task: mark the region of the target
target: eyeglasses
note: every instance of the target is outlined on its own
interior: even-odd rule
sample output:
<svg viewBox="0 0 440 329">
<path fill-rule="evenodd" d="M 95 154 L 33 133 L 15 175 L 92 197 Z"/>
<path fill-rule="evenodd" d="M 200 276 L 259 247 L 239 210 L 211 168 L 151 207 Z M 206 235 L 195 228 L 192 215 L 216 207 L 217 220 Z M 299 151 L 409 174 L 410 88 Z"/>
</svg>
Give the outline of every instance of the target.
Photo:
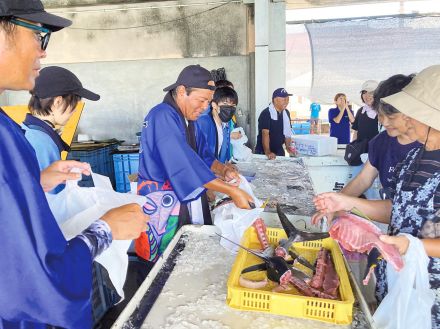
<svg viewBox="0 0 440 329">
<path fill-rule="evenodd" d="M 45 35 L 37 34 L 38 37 L 41 43 L 41 48 L 42 50 L 46 50 L 50 38 L 51 32 L 49 29 L 36 25 L 26 22 L 12 18 L 12 19 L 9 20 L 10 23 L 27 28 L 32 29 L 30 30 L 38 31 L 44 33 L 45 33 Z"/>
</svg>

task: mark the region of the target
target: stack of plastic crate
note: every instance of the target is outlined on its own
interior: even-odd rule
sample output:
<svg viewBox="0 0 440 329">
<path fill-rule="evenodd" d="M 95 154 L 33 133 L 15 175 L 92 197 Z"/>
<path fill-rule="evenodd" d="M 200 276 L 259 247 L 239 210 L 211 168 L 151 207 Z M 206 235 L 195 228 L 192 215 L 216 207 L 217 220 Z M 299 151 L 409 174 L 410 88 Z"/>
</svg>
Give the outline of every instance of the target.
<svg viewBox="0 0 440 329">
<path fill-rule="evenodd" d="M 118 144 L 112 144 L 103 147 L 86 149 L 84 150 L 72 150 L 68 155 L 67 159 L 80 161 L 89 163 L 93 172 L 99 174 L 109 177 L 113 185 L 115 185 L 113 163 L 111 154 L 116 148 Z M 93 186 L 93 182 L 90 176 L 83 176 L 82 180 L 79 183 L 80 186 L 88 187 Z"/>
<path fill-rule="evenodd" d="M 292 124 L 292 130 L 295 135 L 301 135 L 310 134 L 310 130 L 311 126 L 310 122 L 306 121 L 294 121 Z"/>
<path fill-rule="evenodd" d="M 113 153 L 113 161 L 115 176 L 115 183 L 116 191 L 121 192 L 126 192 L 130 191 L 130 182 L 128 176 L 134 174 L 138 172 L 139 162 L 139 153 Z"/>
</svg>

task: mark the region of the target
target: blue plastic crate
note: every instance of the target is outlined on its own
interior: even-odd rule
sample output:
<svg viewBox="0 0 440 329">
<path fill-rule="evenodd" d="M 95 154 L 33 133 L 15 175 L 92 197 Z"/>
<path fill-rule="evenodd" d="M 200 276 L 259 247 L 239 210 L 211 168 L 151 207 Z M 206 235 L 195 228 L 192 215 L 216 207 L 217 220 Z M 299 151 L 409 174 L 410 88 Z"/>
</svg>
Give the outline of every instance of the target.
<svg viewBox="0 0 440 329">
<path fill-rule="evenodd" d="M 113 160 L 115 176 L 116 191 L 121 192 L 126 192 L 130 191 L 130 183 L 127 175 L 133 174 L 138 172 L 139 162 L 139 153 L 129 153 L 127 154 L 113 154 Z"/>
<path fill-rule="evenodd" d="M 113 186 L 115 185 L 114 172 L 113 163 L 111 153 L 117 146 L 116 144 L 100 148 L 88 150 L 74 151 L 69 152 L 67 159 L 71 160 L 75 160 L 89 163 L 93 172 L 99 174 L 109 177 Z M 93 186 L 93 182 L 90 176 L 83 176 L 82 180 L 79 183 L 80 186 L 90 187 Z"/>
<path fill-rule="evenodd" d="M 311 126 L 310 122 L 296 122 L 292 124 L 292 130 L 295 135 L 299 135 L 310 134 L 310 130 Z"/>
</svg>

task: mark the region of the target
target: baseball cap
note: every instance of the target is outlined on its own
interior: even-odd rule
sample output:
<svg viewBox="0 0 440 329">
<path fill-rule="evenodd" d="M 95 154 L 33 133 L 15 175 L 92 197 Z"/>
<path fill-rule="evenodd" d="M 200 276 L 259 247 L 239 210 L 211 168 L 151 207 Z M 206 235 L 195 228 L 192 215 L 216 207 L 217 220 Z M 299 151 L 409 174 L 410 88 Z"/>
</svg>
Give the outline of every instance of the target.
<svg viewBox="0 0 440 329">
<path fill-rule="evenodd" d="M 83 88 L 82 84 L 78 78 L 70 71 L 64 68 L 56 66 L 51 66 L 41 69 L 39 75 L 36 79 L 35 86 L 32 93 L 42 99 L 70 94 L 74 94 L 93 101 L 96 101 L 100 99 L 99 95 L 94 93 L 87 89 Z"/>
<path fill-rule="evenodd" d="M 0 3 L 0 17 L 13 17 L 20 18 L 34 22 L 39 23 L 53 32 L 57 31 L 72 24 L 72 21 L 46 12 L 42 3 L 40 0 L 2 0 Z"/>
<path fill-rule="evenodd" d="M 294 95 L 293 94 L 289 94 L 284 88 L 279 88 L 277 89 L 273 92 L 272 99 L 277 98 L 275 97 L 280 97 L 284 98 L 290 96 Z"/>
<path fill-rule="evenodd" d="M 362 84 L 361 91 L 373 92 L 378 86 L 380 84 L 377 81 L 373 80 L 367 80 Z"/>
<path fill-rule="evenodd" d="M 381 101 L 391 105 L 402 113 L 435 129 L 440 131 L 440 65 L 435 65 L 426 68 L 416 75 L 410 83 L 399 92 L 397 93 L 381 99 Z"/>
<path fill-rule="evenodd" d="M 206 69 L 197 64 L 198 65 L 190 65 L 184 68 L 179 75 L 175 83 L 163 89 L 163 91 L 169 91 L 174 89 L 181 85 L 188 87 L 204 89 L 215 90 L 216 88 L 211 73 Z M 209 83 L 212 82 L 212 84 Z"/>
</svg>

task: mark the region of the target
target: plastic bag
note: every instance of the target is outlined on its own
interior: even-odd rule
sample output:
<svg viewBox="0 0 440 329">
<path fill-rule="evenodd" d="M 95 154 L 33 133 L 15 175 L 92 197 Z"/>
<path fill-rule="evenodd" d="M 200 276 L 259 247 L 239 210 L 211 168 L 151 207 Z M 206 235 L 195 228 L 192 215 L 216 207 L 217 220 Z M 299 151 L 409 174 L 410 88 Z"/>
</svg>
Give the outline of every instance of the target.
<svg viewBox="0 0 440 329">
<path fill-rule="evenodd" d="M 429 285 L 429 275 L 427 270 L 429 259 L 425 251 L 421 240 L 405 233 L 410 241 L 409 247 L 404 257 L 405 264 L 403 268 L 400 272 L 396 272 L 392 266 L 387 264 L 387 271 L 388 293 L 383 300 L 376 311 L 373 316 L 374 324 L 377 329 L 408 329 L 416 327 L 419 328 L 431 328 L 431 309 L 433 305 L 435 296 Z"/>
<path fill-rule="evenodd" d="M 232 139 L 232 137 L 230 141 L 232 145 L 232 156 L 234 161 L 236 162 L 245 161 L 243 162 L 250 161 L 250 160 L 252 156 L 252 150 L 243 144 L 248 143 L 248 139 L 242 127 L 238 127 L 234 129 L 233 128 L 232 133 L 236 132 L 240 132 L 240 133 L 242 137 L 238 139 Z"/>
<path fill-rule="evenodd" d="M 239 187 L 240 188 L 248 193 L 254 200 L 256 208 L 248 210 L 239 208 L 232 202 L 220 205 L 212 211 L 214 225 L 218 227 L 221 231 L 221 234 L 227 238 L 237 243 L 239 243 L 246 229 L 251 226 L 264 210 L 264 208 L 261 208 L 262 204 L 261 200 L 257 199 L 253 193 L 251 186 L 244 177 L 240 175 L 241 181 Z M 222 238 L 219 243 L 225 248 L 235 253 L 238 251 L 238 247 L 232 243 Z"/>
<path fill-rule="evenodd" d="M 110 209 L 131 203 L 136 203 L 142 206 L 146 201 L 145 197 L 126 193 L 119 193 L 114 191 L 108 177 L 103 176 L 93 173 L 92 176 L 95 187 L 82 187 L 78 186 L 77 181 L 66 181 L 66 188 L 57 194 L 53 194 L 45 193 L 50 207 L 67 241 L 79 234 L 93 222 L 98 219 Z M 105 267 L 114 286 L 117 292 L 122 298 L 124 297 L 123 286 L 125 282 L 128 265 L 128 257 L 127 252 L 132 240 L 114 240 L 108 249 L 94 259 Z"/>
</svg>

